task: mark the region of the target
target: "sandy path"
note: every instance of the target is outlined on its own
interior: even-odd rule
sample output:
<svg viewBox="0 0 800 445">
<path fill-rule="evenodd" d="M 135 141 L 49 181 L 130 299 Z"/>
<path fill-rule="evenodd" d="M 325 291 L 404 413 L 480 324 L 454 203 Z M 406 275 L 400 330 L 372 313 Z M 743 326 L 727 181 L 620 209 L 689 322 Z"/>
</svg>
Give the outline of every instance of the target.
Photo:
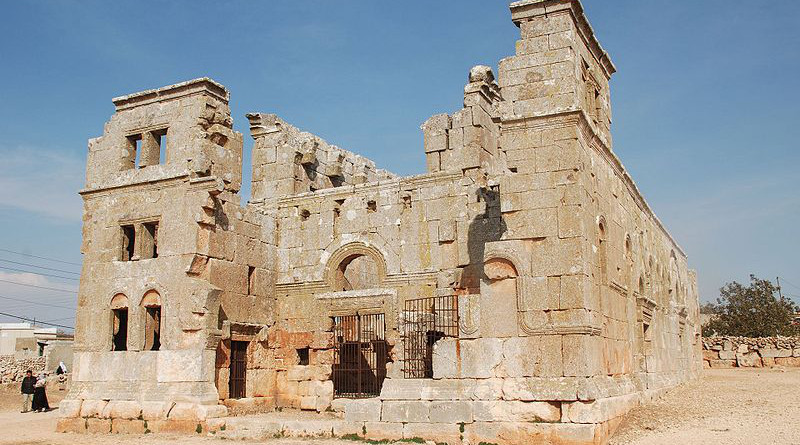
<svg viewBox="0 0 800 445">
<path fill-rule="evenodd" d="M 675 389 L 660 400 L 633 410 L 611 441 L 612 445 L 712 444 L 741 445 L 769 444 L 796 445 L 800 443 L 800 368 L 781 369 L 743 369 L 705 370 L 702 378 Z"/>
<path fill-rule="evenodd" d="M 662 399 L 632 411 L 611 441 L 611 445 L 692 445 L 696 444 L 755 445 L 767 444 L 800 445 L 800 369 L 780 370 L 706 370 L 701 379 L 673 390 Z M 132 445 L 178 445 L 221 444 L 227 442 L 213 437 L 155 435 L 136 436 L 59 434 L 54 432 L 58 412 L 22 414 L 16 411 L 16 395 L 3 391 L 0 413 L 0 445 L 107 445 L 111 444 Z M 271 445 L 354 445 L 351 441 L 298 439 L 275 439 L 263 442 L 235 442 L 240 443 L 261 443 Z"/>
</svg>

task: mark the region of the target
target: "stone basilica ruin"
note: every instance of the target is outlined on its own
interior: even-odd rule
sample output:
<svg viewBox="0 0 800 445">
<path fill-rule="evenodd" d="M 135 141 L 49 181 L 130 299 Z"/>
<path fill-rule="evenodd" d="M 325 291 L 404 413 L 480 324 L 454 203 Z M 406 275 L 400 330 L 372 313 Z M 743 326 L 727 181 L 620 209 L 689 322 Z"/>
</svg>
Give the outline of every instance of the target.
<svg viewBox="0 0 800 445">
<path fill-rule="evenodd" d="M 470 69 L 462 110 L 429 118 L 422 126 L 427 173 L 404 178 L 377 168 L 372 161 L 333 145 L 268 113 L 247 114 L 252 138 L 252 197 L 244 206 L 240 200 L 243 136 L 232 129 L 228 90 L 207 77 L 113 99 L 116 109 L 101 136 L 89 141 L 84 204 L 83 269 L 78 300 L 74 383 L 61 408 L 60 430 L 97 432 L 216 431 L 240 413 L 295 409 L 318 412 L 326 427 L 316 433 L 387 439 L 420 437 L 450 443 L 604 443 L 627 410 L 696 375 L 701 365 L 696 281 L 683 251 L 663 227 L 612 150 L 609 80 L 616 68 L 595 37 L 578 0 L 526 0 L 511 4 L 512 21 L 522 30 L 513 56 L 500 60 L 497 78 L 486 65 Z M 310 433 L 300 421 L 282 423 L 282 435 Z"/>
</svg>

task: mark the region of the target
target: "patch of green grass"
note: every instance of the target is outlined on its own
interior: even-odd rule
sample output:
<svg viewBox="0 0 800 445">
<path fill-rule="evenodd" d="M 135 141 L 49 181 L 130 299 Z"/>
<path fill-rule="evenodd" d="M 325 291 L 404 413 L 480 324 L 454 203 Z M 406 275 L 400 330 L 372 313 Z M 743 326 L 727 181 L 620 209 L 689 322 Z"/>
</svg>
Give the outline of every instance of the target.
<svg viewBox="0 0 800 445">
<path fill-rule="evenodd" d="M 203 430 L 202 425 L 199 423 L 198 423 L 195 430 L 197 434 L 201 434 Z"/>
</svg>

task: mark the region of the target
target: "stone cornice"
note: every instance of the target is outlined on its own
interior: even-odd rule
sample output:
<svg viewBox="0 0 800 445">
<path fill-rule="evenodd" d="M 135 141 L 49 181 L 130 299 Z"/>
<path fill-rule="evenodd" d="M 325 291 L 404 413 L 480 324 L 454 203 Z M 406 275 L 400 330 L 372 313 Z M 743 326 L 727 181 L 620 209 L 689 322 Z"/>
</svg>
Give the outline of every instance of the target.
<svg viewBox="0 0 800 445">
<path fill-rule="evenodd" d="M 146 105 L 151 103 L 177 99 L 183 97 L 196 94 L 205 94 L 213 97 L 227 104 L 229 100 L 230 94 L 224 86 L 213 80 L 207 77 L 203 77 L 171 85 L 156 89 L 147 90 L 113 98 L 112 101 L 116 107 L 116 111 L 120 111 L 137 106 Z"/>
</svg>

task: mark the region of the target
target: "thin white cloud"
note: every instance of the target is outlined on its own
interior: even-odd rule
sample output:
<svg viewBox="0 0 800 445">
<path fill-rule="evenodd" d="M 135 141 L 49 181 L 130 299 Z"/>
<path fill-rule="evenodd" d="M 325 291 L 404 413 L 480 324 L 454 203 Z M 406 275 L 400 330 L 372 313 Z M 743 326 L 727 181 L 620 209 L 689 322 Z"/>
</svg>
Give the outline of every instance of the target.
<svg viewBox="0 0 800 445">
<path fill-rule="evenodd" d="M 81 200 L 77 193 L 83 184 L 85 167 L 84 160 L 68 153 L 49 149 L 18 147 L 13 149 L 2 148 L 3 160 L 0 164 L 0 206 L 28 211 L 59 220 L 77 221 L 81 219 L 82 205 Z"/>
</svg>

